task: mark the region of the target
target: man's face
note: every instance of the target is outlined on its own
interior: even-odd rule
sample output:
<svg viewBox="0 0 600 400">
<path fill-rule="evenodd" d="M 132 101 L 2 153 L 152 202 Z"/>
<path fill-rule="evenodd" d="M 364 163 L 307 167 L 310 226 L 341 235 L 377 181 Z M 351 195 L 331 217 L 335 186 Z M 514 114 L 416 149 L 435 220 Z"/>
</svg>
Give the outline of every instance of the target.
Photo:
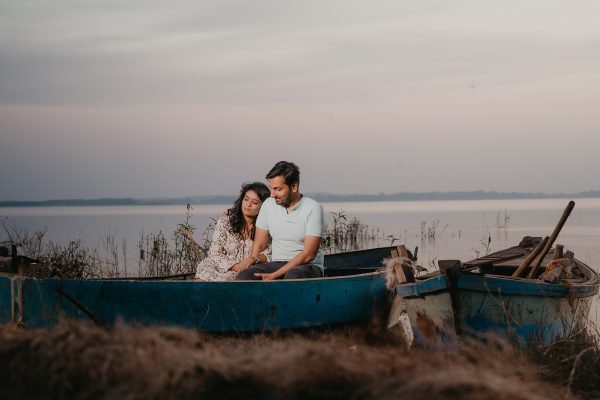
<svg viewBox="0 0 600 400">
<path fill-rule="evenodd" d="M 271 190 L 271 197 L 275 199 L 276 204 L 287 207 L 292 203 L 293 195 L 298 189 L 298 185 L 299 184 L 295 183 L 290 186 L 286 184 L 283 176 L 278 176 L 271 179 L 267 179 Z"/>
</svg>

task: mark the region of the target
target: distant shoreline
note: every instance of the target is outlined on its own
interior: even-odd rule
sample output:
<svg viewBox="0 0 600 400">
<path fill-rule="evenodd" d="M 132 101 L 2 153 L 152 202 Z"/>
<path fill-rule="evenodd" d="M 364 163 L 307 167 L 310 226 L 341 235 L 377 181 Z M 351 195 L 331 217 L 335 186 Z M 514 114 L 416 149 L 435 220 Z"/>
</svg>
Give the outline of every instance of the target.
<svg viewBox="0 0 600 400">
<path fill-rule="evenodd" d="M 540 193 L 481 191 L 441 192 L 409 193 L 409 192 L 389 194 L 382 193 L 378 194 L 349 194 L 307 193 L 307 195 L 321 202 L 366 202 L 389 201 L 428 201 L 451 200 L 486 200 L 531 199 L 576 198 L 600 198 L 600 190 L 574 193 Z M 38 201 L 0 201 L 0 207 L 39 207 L 62 206 L 131 206 L 164 205 L 231 204 L 237 196 L 231 195 L 220 195 L 218 196 L 195 196 L 176 198 L 158 198 L 144 199 L 122 198 L 72 199 L 42 200 Z"/>
</svg>

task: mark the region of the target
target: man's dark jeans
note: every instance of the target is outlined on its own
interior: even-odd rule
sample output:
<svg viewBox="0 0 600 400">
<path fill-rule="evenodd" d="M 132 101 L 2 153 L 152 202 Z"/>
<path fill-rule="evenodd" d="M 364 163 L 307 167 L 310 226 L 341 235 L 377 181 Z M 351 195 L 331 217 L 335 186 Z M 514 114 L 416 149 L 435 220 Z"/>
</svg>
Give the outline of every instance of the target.
<svg viewBox="0 0 600 400">
<path fill-rule="evenodd" d="M 256 264 L 241 272 L 236 276 L 236 280 L 261 280 L 260 276 L 255 276 L 254 273 L 273 273 L 287 263 L 286 261 L 277 261 L 273 262 Z M 284 275 L 282 279 L 295 279 L 316 278 L 324 276 L 321 269 L 311 264 L 303 264 L 293 268 Z"/>
</svg>

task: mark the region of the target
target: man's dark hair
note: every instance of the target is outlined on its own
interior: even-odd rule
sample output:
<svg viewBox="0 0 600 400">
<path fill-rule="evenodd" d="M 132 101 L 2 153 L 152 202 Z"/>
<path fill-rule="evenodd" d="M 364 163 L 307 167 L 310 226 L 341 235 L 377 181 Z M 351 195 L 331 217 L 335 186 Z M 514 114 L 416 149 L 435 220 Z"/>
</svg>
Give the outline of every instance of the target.
<svg viewBox="0 0 600 400">
<path fill-rule="evenodd" d="M 300 177 L 300 173 L 299 169 L 297 165 L 291 162 L 284 161 L 280 161 L 272 168 L 266 176 L 266 179 L 270 179 L 274 178 L 278 176 L 283 176 L 287 185 L 290 186 L 294 183 L 299 183 Z"/>
</svg>

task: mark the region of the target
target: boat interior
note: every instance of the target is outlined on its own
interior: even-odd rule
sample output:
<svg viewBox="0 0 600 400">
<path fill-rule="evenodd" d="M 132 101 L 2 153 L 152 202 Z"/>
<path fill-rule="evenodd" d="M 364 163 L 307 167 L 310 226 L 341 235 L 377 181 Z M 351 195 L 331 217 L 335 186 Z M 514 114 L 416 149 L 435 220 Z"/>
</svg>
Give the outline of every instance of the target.
<svg viewBox="0 0 600 400">
<path fill-rule="evenodd" d="M 326 254 L 324 263 L 325 271 L 325 277 L 334 277 L 355 275 L 375 272 L 383 270 L 385 268 L 383 263 L 384 259 L 391 257 L 392 251 L 396 249 L 395 245 L 389 247 L 385 247 L 332 254 Z M 139 277 L 125 278 L 132 280 L 194 280 L 194 273 L 184 274 L 156 277 Z M 108 280 L 121 280 L 124 278 L 111 278 Z"/>
<path fill-rule="evenodd" d="M 345 276 L 375 272 L 384 268 L 383 260 L 391 257 L 391 253 L 396 247 L 392 246 L 372 249 L 354 251 L 343 253 L 325 255 L 325 277 Z"/>
<path fill-rule="evenodd" d="M 540 259 L 533 254 L 542 241 L 542 237 L 533 237 L 527 236 L 516 246 L 495 252 L 461 264 L 460 269 L 461 273 L 482 274 L 511 277 L 517 279 L 540 279 L 550 283 L 557 283 L 565 280 L 571 283 L 582 283 L 594 279 L 596 275 L 591 268 L 575 258 L 573 253 L 569 251 L 564 252 L 560 244 L 551 249 Z M 455 260 L 439 260 L 440 270 L 442 271 L 461 261 Z M 439 274 L 439 271 L 423 275 L 416 276 L 416 280 L 423 280 Z M 556 266 L 560 267 L 552 275 L 551 272 Z"/>
</svg>

